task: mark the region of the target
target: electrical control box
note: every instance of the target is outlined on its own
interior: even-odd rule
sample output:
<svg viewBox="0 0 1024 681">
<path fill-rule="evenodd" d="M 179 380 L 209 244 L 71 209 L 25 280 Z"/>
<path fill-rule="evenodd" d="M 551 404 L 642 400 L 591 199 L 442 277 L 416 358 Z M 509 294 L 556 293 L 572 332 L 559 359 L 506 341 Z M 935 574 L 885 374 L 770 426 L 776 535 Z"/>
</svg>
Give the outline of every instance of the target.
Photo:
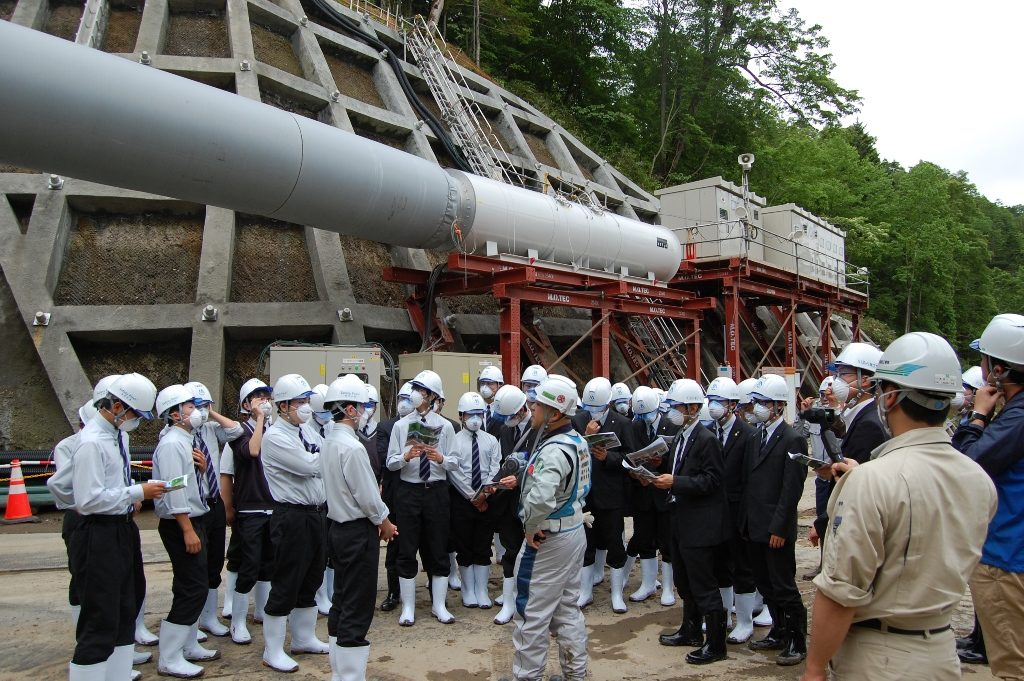
<svg viewBox="0 0 1024 681">
<path fill-rule="evenodd" d="M 268 371 L 271 386 L 282 375 L 294 373 L 300 374 L 313 386 L 320 383 L 329 384 L 340 376 L 351 373 L 379 391 L 383 366 L 380 349 L 373 347 L 328 345 L 320 346 L 304 346 L 274 345 L 269 349 Z"/>
<path fill-rule="evenodd" d="M 744 256 L 760 262 L 764 257 L 763 240 L 761 229 L 761 210 L 765 205 L 765 198 L 750 192 L 745 203 L 742 187 L 718 176 L 665 188 L 655 192 L 661 201 L 661 224 L 674 231 L 682 244 L 694 243 L 694 255 L 697 260 Z M 744 239 L 744 222 L 754 227 L 750 239 Z"/>
<path fill-rule="evenodd" d="M 845 231 L 812 214 L 795 204 L 784 204 L 763 209 L 765 259 L 768 263 L 830 285 L 840 287 L 846 287 L 845 256 Z"/>
<path fill-rule="evenodd" d="M 399 386 L 411 380 L 422 370 L 431 370 L 437 373 L 441 378 L 446 400 L 441 414 L 458 422 L 458 400 L 465 392 L 477 391 L 477 379 L 482 369 L 487 366 L 502 367 L 502 357 L 497 355 L 445 352 L 427 352 L 423 353 L 402 354 L 399 358 Z"/>
</svg>

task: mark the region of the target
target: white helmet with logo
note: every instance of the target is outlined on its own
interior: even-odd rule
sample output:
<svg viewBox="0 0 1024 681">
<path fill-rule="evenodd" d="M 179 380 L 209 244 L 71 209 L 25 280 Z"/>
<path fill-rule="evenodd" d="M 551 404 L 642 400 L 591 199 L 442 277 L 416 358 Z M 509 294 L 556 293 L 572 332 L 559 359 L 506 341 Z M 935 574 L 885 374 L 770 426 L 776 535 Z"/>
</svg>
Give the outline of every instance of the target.
<svg viewBox="0 0 1024 681">
<path fill-rule="evenodd" d="M 93 390 L 92 401 L 93 405 L 108 396 L 110 386 L 122 376 L 116 374 L 112 375 L 109 375 L 101 379 L 95 386 Z"/>
<path fill-rule="evenodd" d="M 839 355 L 827 368 L 832 372 L 840 365 L 847 366 L 871 373 L 876 371 L 882 351 L 871 345 L 859 342 L 851 342 L 841 351 Z"/>
<path fill-rule="evenodd" d="M 121 376 L 110 385 L 109 393 L 127 405 L 145 420 L 152 420 L 153 412 L 157 391 L 155 386 L 148 378 L 137 373 L 130 373 Z"/>
<path fill-rule="evenodd" d="M 473 392 L 465 392 L 460 398 L 458 404 L 458 411 L 460 414 L 468 412 L 485 412 L 487 405 L 483 398 L 479 393 Z"/>
<path fill-rule="evenodd" d="M 88 424 L 96 414 L 97 410 L 91 401 L 86 401 L 78 410 L 79 421 L 83 424 Z"/>
<path fill-rule="evenodd" d="M 758 382 L 758 379 L 754 378 L 748 378 L 740 382 L 737 386 L 737 390 L 740 397 L 739 402 L 740 405 L 748 405 L 752 402 L 750 395 L 752 391 Z"/>
<path fill-rule="evenodd" d="M 908 398 L 926 408 L 935 411 L 946 409 L 954 395 L 961 388 L 962 382 L 959 359 L 949 342 L 937 335 L 925 332 L 912 332 L 898 338 L 887 347 L 880 360 L 875 375 L 876 381 L 885 381 L 910 390 L 907 394 Z"/>
<path fill-rule="evenodd" d="M 832 387 L 835 380 L 833 376 L 826 376 L 820 384 L 819 387 L 819 394 L 824 394 L 826 390 Z"/>
<path fill-rule="evenodd" d="M 522 373 L 521 383 L 531 383 L 538 384 L 544 380 L 547 376 L 546 370 L 541 365 L 530 365 Z"/>
<path fill-rule="evenodd" d="M 962 384 L 977 390 L 981 388 L 985 385 L 985 381 L 983 377 L 981 366 L 972 366 L 962 374 Z"/>
<path fill-rule="evenodd" d="M 603 407 L 607 406 L 611 398 L 612 390 L 610 380 L 604 377 L 595 377 L 588 382 L 585 386 L 581 400 L 584 407 Z"/>
<path fill-rule="evenodd" d="M 611 402 L 617 402 L 621 400 L 628 400 L 632 397 L 631 392 L 625 383 L 616 383 L 611 386 Z"/>
<path fill-rule="evenodd" d="M 336 379 L 328 386 L 317 385 L 313 390 L 319 394 L 320 387 L 325 388 L 319 407 L 312 404 L 318 397 L 312 395 L 310 401 L 314 411 L 330 410 L 337 403 L 350 402 L 358 404 L 365 404 L 368 400 L 368 392 L 366 384 L 354 374 L 346 374 Z"/>
<path fill-rule="evenodd" d="M 492 407 L 493 412 L 503 417 L 507 417 L 512 416 L 522 410 L 527 401 L 527 395 L 519 388 L 512 385 L 504 385 L 496 392 Z"/>
<path fill-rule="evenodd" d="M 249 413 L 242 406 L 244 402 L 248 400 L 254 392 L 261 391 L 272 392 L 271 388 L 261 380 L 257 378 L 251 378 L 242 385 L 239 392 L 239 409 L 240 413 Z"/>
<path fill-rule="evenodd" d="M 159 418 L 166 418 L 170 410 L 185 403 L 194 401 L 194 391 L 181 384 L 173 384 L 160 391 L 156 399 L 155 407 L 156 413 Z"/>
<path fill-rule="evenodd" d="M 756 400 L 778 402 L 787 402 L 790 396 L 790 390 L 785 380 L 782 376 L 775 374 L 764 374 L 757 382 L 751 391 L 750 396 L 752 400 Z"/>
<path fill-rule="evenodd" d="M 203 383 L 196 381 L 191 381 L 184 384 L 184 387 L 191 390 L 197 406 L 200 407 L 215 403 L 209 390 Z"/>
<path fill-rule="evenodd" d="M 272 392 L 272 399 L 276 403 L 311 397 L 314 392 L 304 377 L 298 374 L 287 374 L 280 377 L 275 383 Z"/>
<path fill-rule="evenodd" d="M 673 405 L 703 404 L 706 398 L 704 391 L 698 383 L 691 379 L 678 379 L 672 383 L 665 397 L 669 405 Z"/>
<path fill-rule="evenodd" d="M 575 383 L 565 376 L 550 373 L 545 380 L 537 388 L 537 401 L 553 408 L 567 416 L 575 415 L 578 398 Z"/>
<path fill-rule="evenodd" d="M 478 383 L 482 381 L 491 381 L 499 384 L 500 385 L 504 384 L 503 374 L 499 366 L 489 365 L 481 369 L 478 379 Z"/>
<path fill-rule="evenodd" d="M 735 381 L 727 377 L 716 377 L 709 385 L 707 391 L 707 398 L 722 401 L 738 401 L 740 397 Z"/>
<path fill-rule="evenodd" d="M 651 387 L 641 385 L 633 392 L 631 405 L 634 415 L 640 415 L 650 413 L 656 411 L 660 405 L 661 399 L 660 395 Z"/>
<path fill-rule="evenodd" d="M 415 387 L 423 388 L 436 395 L 439 399 L 444 399 L 442 381 L 439 375 L 435 372 L 431 370 L 422 370 L 409 382 Z"/>
<path fill-rule="evenodd" d="M 379 403 L 379 395 L 377 390 L 373 385 L 366 384 L 366 388 L 368 396 L 367 399 L 367 403 Z"/>
<path fill-rule="evenodd" d="M 325 410 L 325 398 L 328 392 L 329 385 L 324 384 L 318 384 L 313 387 L 310 397 L 310 405 L 314 412 L 321 412 Z"/>
<path fill-rule="evenodd" d="M 996 315 L 987 325 L 980 338 L 971 343 L 971 347 L 994 359 L 1001 360 L 1016 369 L 1024 369 L 1024 315 L 1007 313 Z"/>
</svg>

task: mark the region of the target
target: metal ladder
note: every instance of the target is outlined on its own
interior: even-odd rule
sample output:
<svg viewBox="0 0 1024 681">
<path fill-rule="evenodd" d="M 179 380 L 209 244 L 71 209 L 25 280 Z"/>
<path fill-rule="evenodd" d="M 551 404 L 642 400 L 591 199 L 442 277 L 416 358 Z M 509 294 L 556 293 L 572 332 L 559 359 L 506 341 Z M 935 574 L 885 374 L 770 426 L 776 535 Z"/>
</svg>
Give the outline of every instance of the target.
<svg viewBox="0 0 1024 681">
<path fill-rule="evenodd" d="M 678 343 L 684 336 L 673 321 L 660 318 L 649 318 L 638 316 L 629 316 L 629 326 L 634 336 L 646 350 L 652 358 L 660 354 L 666 349 Z M 676 380 L 686 376 L 686 363 L 684 357 L 685 352 L 678 349 L 659 360 L 649 367 L 649 375 L 665 390 Z"/>
<path fill-rule="evenodd" d="M 441 48 L 445 43 L 436 27 L 429 27 L 422 16 L 416 16 L 406 36 L 407 45 L 441 111 L 444 120 L 456 145 L 460 148 L 475 174 L 510 184 L 523 185 L 525 181 L 515 173 L 511 161 L 478 105 L 464 93 L 470 90 L 463 76 L 454 65 L 456 61 L 447 48 Z"/>
</svg>

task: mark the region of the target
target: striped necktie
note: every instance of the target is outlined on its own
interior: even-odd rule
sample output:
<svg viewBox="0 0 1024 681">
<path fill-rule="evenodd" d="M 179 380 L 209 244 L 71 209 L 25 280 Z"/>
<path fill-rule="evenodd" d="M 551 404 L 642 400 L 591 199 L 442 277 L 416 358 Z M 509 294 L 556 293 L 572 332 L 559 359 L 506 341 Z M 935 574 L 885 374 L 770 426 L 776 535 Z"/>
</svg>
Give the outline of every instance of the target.
<svg viewBox="0 0 1024 681">
<path fill-rule="evenodd" d="M 308 442 L 303 435 L 301 426 L 298 431 L 299 433 L 299 437 L 306 451 L 312 453 L 320 453 L 320 448 L 314 443 Z"/>
<path fill-rule="evenodd" d="M 428 482 L 430 478 L 430 461 L 425 454 L 421 454 L 419 464 L 419 472 L 421 480 L 425 482 Z M 421 418 L 422 423 L 426 423 L 426 418 Z"/>
<path fill-rule="evenodd" d="M 472 471 L 472 484 L 474 489 L 479 489 L 482 485 L 480 461 L 480 455 L 478 443 L 478 434 L 475 432 L 472 433 L 472 459 L 471 463 Z"/>
<path fill-rule="evenodd" d="M 206 466 L 203 477 L 204 481 L 204 492 L 203 497 L 207 499 L 218 497 L 220 492 L 216 472 L 213 465 L 210 453 L 204 439 L 195 433 L 193 440 L 193 447 L 202 452 L 205 458 Z"/>
<path fill-rule="evenodd" d="M 122 431 L 118 429 L 117 434 L 117 441 L 120 453 L 122 458 L 124 482 L 126 487 L 130 487 L 132 484 L 130 473 L 130 458 L 124 443 Z M 126 513 L 130 514 L 134 509 L 134 503 L 130 501 Z"/>
</svg>

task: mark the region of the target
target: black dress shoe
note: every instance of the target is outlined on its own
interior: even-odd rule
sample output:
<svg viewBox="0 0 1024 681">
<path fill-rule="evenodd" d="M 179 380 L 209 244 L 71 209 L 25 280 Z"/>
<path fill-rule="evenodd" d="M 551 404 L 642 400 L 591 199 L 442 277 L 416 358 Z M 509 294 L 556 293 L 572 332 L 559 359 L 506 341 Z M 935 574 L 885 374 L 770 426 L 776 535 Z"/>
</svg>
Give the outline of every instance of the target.
<svg viewBox="0 0 1024 681">
<path fill-rule="evenodd" d="M 707 664 L 726 659 L 727 655 L 726 639 L 727 635 L 726 613 L 723 609 L 707 614 L 704 619 L 706 627 L 706 641 L 702 647 L 687 654 L 685 658 L 687 663 L 699 665 Z"/>
<path fill-rule="evenodd" d="M 662 645 L 676 647 L 699 647 L 703 645 L 704 639 L 702 635 L 698 633 L 695 635 L 691 632 L 685 632 L 681 629 L 673 634 L 664 634 L 659 636 L 659 643 Z"/>
<path fill-rule="evenodd" d="M 763 650 L 783 650 L 786 645 L 786 638 L 784 633 L 773 628 L 768 635 L 761 639 L 756 641 L 751 641 L 748 646 L 750 650 L 758 651 Z"/>
<path fill-rule="evenodd" d="M 988 660 L 986 652 L 984 650 L 972 649 L 965 649 L 957 651 L 958 656 L 961 662 L 967 664 L 988 664 Z"/>
<path fill-rule="evenodd" d="M 386 597 L 382 602 L 380 606 L 380 611 L 389 612 L 395 610 L 398 606 L 400 602 L 398 594 L 389 592 Z"/>
</svg>

